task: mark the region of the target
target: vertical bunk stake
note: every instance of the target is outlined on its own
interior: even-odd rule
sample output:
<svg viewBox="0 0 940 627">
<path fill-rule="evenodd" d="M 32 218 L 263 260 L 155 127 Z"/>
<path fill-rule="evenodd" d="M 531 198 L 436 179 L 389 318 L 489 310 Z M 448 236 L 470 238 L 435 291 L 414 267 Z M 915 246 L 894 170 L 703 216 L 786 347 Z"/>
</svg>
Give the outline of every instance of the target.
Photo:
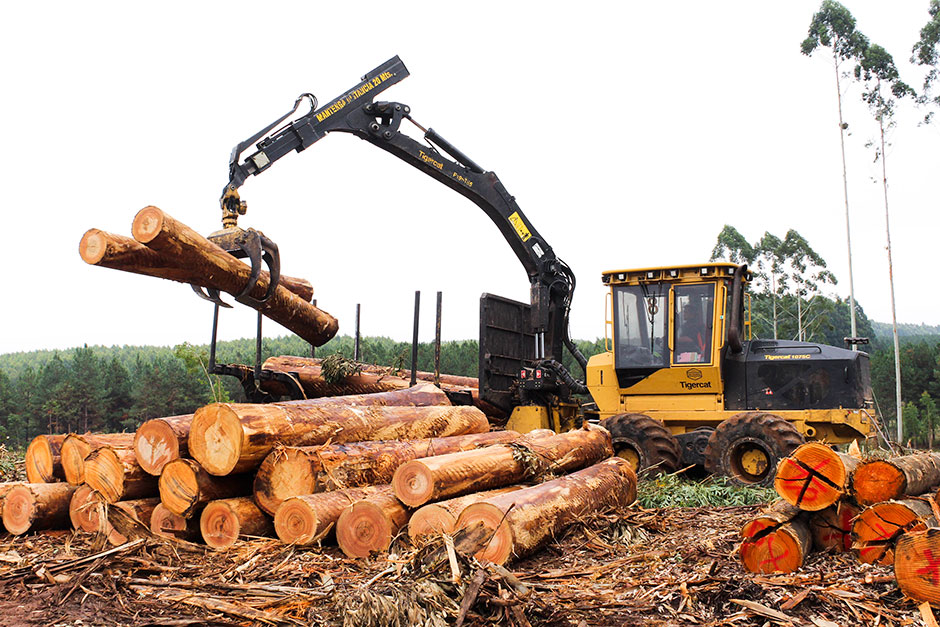
<svg viewBox="0 0 940 627">
<path fill-rule="evenodd" d="M 441 346 L 441 332 L 442 310 L 442 292 L 438 290 L 436 304 L 436 321 L 435 338 L 434 361 L 434 383 L 440 388 L 440 368 Z"/>
<path fill-rule="evenodd" d="M 415 295 L 414 315 L 413 336 L 412 348 L 411 371 L 410 385 L 412 386 L 416 385 L 417 360 L 418 354 L 419 311 L 420 309 L 420 291 L 416 290 Z"/>
</svg>

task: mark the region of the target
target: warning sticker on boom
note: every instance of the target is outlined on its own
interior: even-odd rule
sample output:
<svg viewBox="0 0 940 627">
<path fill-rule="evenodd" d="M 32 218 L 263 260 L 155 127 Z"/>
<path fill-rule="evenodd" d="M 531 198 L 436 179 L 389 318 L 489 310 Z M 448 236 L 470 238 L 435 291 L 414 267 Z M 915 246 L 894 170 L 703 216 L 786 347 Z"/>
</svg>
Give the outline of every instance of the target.
<svg viewBox="0 0 940 627">
<path fill-rule="evenodd" d="M 525 224 L 518 212 L 515 212 L 510 215 L 508 219 L 515 229 L 518 235 L 523 242 L 528 241 L 531 237 L 531 233 Z"/>
</svg>

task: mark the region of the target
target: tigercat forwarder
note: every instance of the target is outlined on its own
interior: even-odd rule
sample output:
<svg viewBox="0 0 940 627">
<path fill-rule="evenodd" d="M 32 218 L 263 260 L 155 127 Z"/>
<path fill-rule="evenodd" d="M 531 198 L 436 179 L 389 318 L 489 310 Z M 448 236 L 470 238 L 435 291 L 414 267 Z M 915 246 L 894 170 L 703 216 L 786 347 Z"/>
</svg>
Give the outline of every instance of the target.
<svg viewBox="0 0 940 627">
<path fill-rule="evenodd" d="M 234 254 L 250 257 L 256 275 L 262 258 L 277 265 L 277 249 L 272 242 L 237 227 L 237 218 L 247 210 L 238 190 L 249 176 L 260 174 L 290 152 L 305 150 L 331 132 L 351 133 L 402 160 L 472 201 L 492 220 L 527 272 L 530 283 L 529 304 L 487 294 L 481 297 L 479 381 L 481 398 L 511 414 L 507 427 L 525 432 L 538 428 L 571 429 L 586 420 L 597 421 L 611 431 L 617 454 L 632 461 L 636 469 L 667 473 L 694 463 L 743 483 L 769 484 L 777 461 L 807 439 L 836 444 L 866 437 L 871 432 L 873 399 L 867 353 L 813 343 L 749 339 L 744 292 L 749 276 L 746 266 L 720 263 L 607 271 L 601 277 L 609 289 L 605 327 L 606 351 L 587 360 L 568 337 L 568 321 L 576 276 L 544 240 L 494 173 L 483 168 L 433 130 L 416 123 L 407 104 L 374 100 L 377 95 L 407 77 L 409 71 L 396 56 L 365 75 L 360 83 L 320 108 L 311 93 L 300 96 L 291 111 L 234 148 L 230 161 L 230 178 L 222 194 L 223 230 L 209 237 Z M 579 381 L 560 364 L 566 348 L 585 372 Z M 403 121 L 422 131 L 422 142 L 401 131 Z M 295 117 L 302 101 L 310 101 L 311 111 Z M 261 238 L 252 248 L 243 244 L 248 237 Z"/>
</svg>

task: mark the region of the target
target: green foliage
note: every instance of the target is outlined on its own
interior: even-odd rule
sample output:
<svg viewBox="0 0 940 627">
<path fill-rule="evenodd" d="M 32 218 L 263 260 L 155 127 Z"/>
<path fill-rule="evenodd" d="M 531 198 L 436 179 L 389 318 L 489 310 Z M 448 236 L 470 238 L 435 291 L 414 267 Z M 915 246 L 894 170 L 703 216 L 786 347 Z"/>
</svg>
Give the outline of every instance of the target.
<svg viewBox="0 0 940 627">
<path fill-rule="evenodd" d="M 6 444 L 0 444 L 0 482 L 26 481 L 25 464 L 25 450 L 15 450 L 8 448 Z"/>
<path fill-rule="evenodd" d="M 911 62 L 928 68 L 923 85 L 923 90 L 917 99 L 920 104 L 929 104 L 940 108 L 940 94 L 933 94 L 933 88 L 938 76 L 938 60 L 940 60 L 940 0 L 931 0 L 928 12 L 930 19 L 920 31 L 920 39 L 913 45 Z M 925 117 L 925 122 L 930 122 L 933 112 L 929 112 Z"/>
<path fill-rule="evenodd" d="M 638 483 L 638 502 L 642 508 L 696 507 L 711 507 L 734 506 L 766 503 L 778 497 L 772 488 L 734 486 L 727 477 L 709 477 L 703 481 L 691 480 L 672 474 L 653 479 L 641 479 Z"/>
<path fill-rule="evenodd" d="M 856 29 L 856 21 L 848 9 L 841 4 L 832 0 L 824 0 L 821 4 L 820 9 L 814 15 L 809 26 L 807 38 L 801 43 L 801 52 L 806 55 L 810 55 L 820 47 L 831 48 L 834 56 L 837 60 L 851 60 L 859 58 L 868 44 L 867 38 Z"/>
<path fill-rule="evenodd" d="M 220 377 L 216 375 L 210 375 L 208 371 L 208 349 L 194 346 L 185 342 L 174 347 L 174 356 L 182 361 L 187 372 L 191 375 L 204 376 L 208 386 L 210 402 L 229 402 L 231 398 Z"/>
</svg>

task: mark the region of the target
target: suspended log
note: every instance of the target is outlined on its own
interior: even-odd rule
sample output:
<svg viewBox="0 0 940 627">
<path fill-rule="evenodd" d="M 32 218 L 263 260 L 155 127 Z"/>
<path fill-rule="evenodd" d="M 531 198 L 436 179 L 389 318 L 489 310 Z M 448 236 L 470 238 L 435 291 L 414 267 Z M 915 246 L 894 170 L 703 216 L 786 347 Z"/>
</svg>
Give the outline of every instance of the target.
<svg viewBox="0 0 940 627">
<path fill-rule="evenodd" d="M 406 507 L 389 491 L 371 496 L 366 500 L 360 500 L 345 508 L 336 521 L 336 537 L 338 545 L 347 556 L 353 558 L 367 557 L 373 553 L 387 551 L 392 539 L 408 522 L 409 513 Z"/>
<path fill-rule="evenodd" d="M 456 529 L 459 516 L 465 508 L 475 503 L 506 493 L 521 489 L 524 486 L 511 486 L 470 494 L 439 502 L 426 504 L 412 513 L 408 525 L 408 535 L 414 543 L 427 536 L 434 536 L 442 534 L 452 534 Z"/>
<path fill-rule="evenodd" d="M 316 405 L 309 401 L 290 403 L 275 403 L 264 405 L 215 403 L 201 408 L 195 414 L 189 437 L 189 452 L 210 474 L 221 475 L 248 471 L 256 468 L 275 445 L 316 445 L 332 441 L 337 443 L 368 440 L 412 439 L 487 432 L 489 427 L 485 416 L 477 408 L 440 406 L 424 407 L 392 407 L 376 406 Z"/>
<path fill-rule="evenodd" d="M 841 500 L 836 504 L 812 514 L 809 519 L 810 528 L 813 538 L 813 546 L 817 551 L 846 552 L 852 549 L 852 522 L 860 512 L 860 508 L 845 500 Z"/>
<path fill-rule="evenodd" d="M 806 511 L 819 511 L 836 503 L 847 490 L 849 478 L 860 462 L 857 458 L 838 452 L 823 444 L 816 442 L 810 442 L 800 446 L 778 464 L 774 484 L 775 490 L 785 501 Z"/>
<path fill-rule="evenodd" d="M 324 538 L 332 531 L 340 515 L 347 507 L 359 501 L 377 496 L 393 494 L 389 485 L 345 489 L 293 497 L 285 500 L 278 509 L 274 519 L 274 525 L 278 538 L 286 544 L 307 545 L 313 544 Z"/>
<path fill-rule="evenodd" d="M 171 512 L 161 503 L 157 505 L 151 515 L 150 528 L 153 533 L 159 536 L 189 541 L 201 539 L 200 519 L 195 515 L 187 519 Z"/>
<path fill-rule="evenodd" d="M 84 466 L 86 457 L 95 449 L 104 446 L 128 447 L 133 445 L 134 434 L 123 433 L 115 434 L 68 434 L 62 443 L 60 451 L 63 470 L 66 479 L 70 484 L 78 486 L 85 482 Z"/>
<path fill-rule="evenodd" d="M 897 540 L 905 533 L 923 530 L 930 526 L 937 526 L 928 499 L 906 499 L 898 501 L 888 501 L 877 503 L 863 510 L 854 521 L 852 528 L 853 547 L 858 551 L 859 560 L 865 563 L 875 563 L 888 566 L 893 565 Z"/>
<path fill-rule="evenodd" d="M 250 497 L 240 497 L 213 501 L 205 506 L 200 517 L 200 530 L 204 541 L 211 547 L 217 549 L 225 549 L 233 545 L 240 536 L 269 536 L 273 530 L 271 519 L 258 508 Z"/>
<path fill-rule="evenodd" d="M 76 487 L 67 483 L 31 483 L 14 486 L 7 493 L 4 498 L 2 519 L 5 527 L 11 534 L 20 535 L 30 530 L 67 528 L 69 523 L 69 504 Z"/>
<path fill-rule="evenodd" d="M 569 525 L 592 513 L 610 508 L 624 507 L 636 500 L 636 476 L 628 461 L 620 458 L 610 458 L 579 471 L 541 484 L 493 497 L 466 507 L 460 515 L 457 525 L 459 531 L 480 524 L 492 535 L 485 547 L 476 554 L 477 559 L 503 565 L 511 558 L 524 556 L 534 551 L 560 533 Z"/>
<path fill-rule="evenodd" d="M 25 463 L 27 479 L 30 483 L 49 483 L 64 480 L 65 476 L 61 461 L 61 447 L 66 435 L 39 435 L 32 440 L 28 446 L 25 455 Z"/>
<path fill-rule="evenodd" d="M 400 466 L 393 476 L 392 485 L 396 495 L 406 505 L 418 507 L 426 503 L 477 491 L 501 487 L 529 480 L 549 472 L 558 474 L 591 465 L 613 454 L 610 434 L 601 427 L 585 425 L 585 428 L 551 436 L 507 445 L 496 445 L 481 449 L 413 460 Z"/>
<path fill-rule="evenodd" d="M 144 471 L 137 462 L 132 445 L 126 447 L 102 446 L 95 449 L 85 458 L 85 482 L 96 491 L 100 492 L 108 503 L 154 496 L 158 494 L 157 478 Z"/>
<path fill-rule="evenodd" d="M 930 453 L 921 453 L 884 460 L 876 460 L 863 463 L 855 470 L 852 479 L 852 494 L 857 502 L 863 506 L 911 495 L 919 495 L 940 484 L 940 454 Z"/>
<path fill-rule="evenodd" d="M 185 225 L 153 206 L 143 208 L 135 217 L 131 228 L 134 239 L 150 248 L 175 259 L 182 265 L 205 277 L 207 286 L 235 295 L 239 294 L 247 283 L 250 276 L 251 268 Z M 314 346 L 320 346 L 333 337 L 338 329 L 338 324 L 335 318 L 302 299 L 279 284 L 270 298 L 256 307 L 258 311 L 293 332 Z M 265 297 L 270 277 L 261 276 L 249 296 L 258 299 Z"/>
<path fill-rule="evenodd" d="M 940 529 L 933 527 L 927 529 L 905 533 L 898 539 L 895 550 L 894 571 L 899 587 L 906 596 L 917 601 L 927 601 L 933 604 L 940 604 Z"/>
<path fill-rule="evenodd" d="M 192 268 L 180 263 L 179 259 L 162 253 L 146 246 L 129 237 L 110 233 L 93 228 L 87 231 L 80 242 L 79 249 L 80 256 L 87 264 L 206 287 L 213 287 L 204 275 L 200 275 Z M 313 285 L 305 279 L 280 275 L 279 284 L 305 301 L 310 302 L 313 296 Z M 271 280 L 269 274 L 262 270 L 262 275 L 265 281 Z"/>
<path fill-rule="evenodd" d="M 377 441 L 304 447 L 277 447 L 268 454 L 258 469 L 254 481 L 255 502 L 265 511 L 273 515 L 284 499 L 294 496 L 361 486 L 388 484 L 399 466 L 413 459 L 465 450 L 470 450 L 489 445 L 514 441 L 522 436 L 514 431 L 494 431 L 494 432 L 406 441 Z"/>
<path fill-rule="evenodd" d="M 136 458 L 138 463 L 144 471 L 152 475 L 159 476 L 165 465 L 169 462 L 179 458 L 188 456 L 188 437 L 193 414 L 186 414 L 177 416 L 152 419 L 141 424 L 135 432 L 133 445 Z"/>
<path fill-rule="evenodd" d="M 740 556 L 745 569 L 753 573 L 787 573 L 792 572 L 802 566 L 812 547 L 812 537 L 805 519 L 799 517 L 775 526 L 769 527 L 742 542 L 740 550 Z"/>
<path fill-rule="evenodd" d="M 251 493 L 252 479 L 249 475 L 232 475 L 221 477 L 210 475 L 196 461 L 189 459 L 177 459 L 165 465 L 162 473 L 159 478 L 159 487 L 160 501 L 172 513 L 188 518 L 192 516 L 199 507 L 211 501 L 248 495 Z"/>
</svg>

